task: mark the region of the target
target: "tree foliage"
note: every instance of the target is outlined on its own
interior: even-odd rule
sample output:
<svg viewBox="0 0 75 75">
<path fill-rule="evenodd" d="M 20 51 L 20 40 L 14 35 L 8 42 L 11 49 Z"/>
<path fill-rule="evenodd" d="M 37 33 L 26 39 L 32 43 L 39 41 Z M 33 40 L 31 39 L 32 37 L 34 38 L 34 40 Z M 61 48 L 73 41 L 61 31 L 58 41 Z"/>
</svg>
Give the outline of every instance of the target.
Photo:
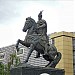
<svg viewBox="0 0 75 75">
<path fill-rule="evenodd" d="M 12 66 L 14 67 L 18 65 L 19 63 L 20 65 L 20 59 L 16 56 L 16 52 L 15 54 L 11 54 L 10 57 L 10 58 L 9 62 L 5 65 L 2 63 L 0 63 L 0 75 L 10 75 L 10 70 Z"/>
</svg>

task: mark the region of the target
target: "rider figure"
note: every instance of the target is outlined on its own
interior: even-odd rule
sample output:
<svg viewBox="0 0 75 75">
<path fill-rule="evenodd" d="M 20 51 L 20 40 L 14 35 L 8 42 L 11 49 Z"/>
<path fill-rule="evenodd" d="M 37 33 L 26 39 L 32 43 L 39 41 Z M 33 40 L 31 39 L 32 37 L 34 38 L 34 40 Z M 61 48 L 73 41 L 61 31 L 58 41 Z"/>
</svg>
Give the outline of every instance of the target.
<svg viewBox="0 0 75 75">
<path fill-rule="evenodd" d="M 42 12 L 41 10 L 38 16 L 37 26 L 38 30 L 38 34 L 44 35 L 47 36 L 47 25 L 46 21 L 42 19 Z"/>
<path fill-rule="evenodd" d="M 37 28 L 38 30 L 37 34 L 43 37 L 41 38 L 45 43 L 44 42 L 45 45 L 44 54 L 47 54 L 47 50 L 49 42 L 49 40 L 47 34 L 47 25 L 46 21 L 42 19 L 42 12 L 44 11 L 40 11 L 40 13 L 38 15 Z M 36 58 L 40 57 L 40 53 L 37 53 Z M 43 43 L 42 42 L 42 44 L 43 44 Z"/>
</svg>

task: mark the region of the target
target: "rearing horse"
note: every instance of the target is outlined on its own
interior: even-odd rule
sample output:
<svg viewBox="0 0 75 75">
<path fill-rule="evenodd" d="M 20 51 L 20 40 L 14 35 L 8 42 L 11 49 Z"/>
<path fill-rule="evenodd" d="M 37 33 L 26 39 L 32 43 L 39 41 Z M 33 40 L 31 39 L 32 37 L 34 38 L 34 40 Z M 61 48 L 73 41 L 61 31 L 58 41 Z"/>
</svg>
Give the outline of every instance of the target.
<svg viewBox="0 0 75 75">
<path fill-rule="evenodd" d="M 41 41 L 42 36 L 37 34 L 37 30 L 38 32 L 37 28 L 37 24 L 34 19 L 30 18 L 32 17 L 27 17 L 29 18 L 26 18 L 26 20 L 25 24 L 23 28 L 23 32 L 26 32 L 27 30 L 27 34 L 24 41 L 20 40 L 20 39 L 17 41 L 16 48 L 18 51 L 18 47 L 19 43 L 20 43 L 25 46 L 28 47 L 30 47 L 30 49 L 28 53 L 27 57 L 25 61 L 25 63 L 29 61 L 28 60 L 32 52 L 35 50 L 40 53 L 41 53 L 44 59 L 50 62 L 44 67 L 51 67 L 55 68 L 56 64 L 57 65 L 61 58 L 61 53 L 59 52 L 57 52 L 57 50 L 55 46 L 51 44 L 47 46 L 49 47 L 46 49 L 48 49 L 47 52 L 48 52 L 47 55 L 44 54 L 45 46 L 43 46 L 40 44 L 40 40 L 43 44 L 45 42 Z"/>
</svg>

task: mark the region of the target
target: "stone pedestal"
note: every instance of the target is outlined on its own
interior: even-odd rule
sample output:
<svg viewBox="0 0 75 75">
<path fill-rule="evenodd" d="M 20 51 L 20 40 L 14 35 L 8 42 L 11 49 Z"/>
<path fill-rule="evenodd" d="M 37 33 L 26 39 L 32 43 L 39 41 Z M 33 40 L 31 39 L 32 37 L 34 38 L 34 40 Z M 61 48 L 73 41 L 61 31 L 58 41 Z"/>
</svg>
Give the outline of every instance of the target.
<svg viewBox="0 0 75 75">
<path fill-rule="evenodd" d="M 10 75 L 40 75 L 44 73 L 46 73 L 50 75 L 65 75 L 65 74 L 64 70 L 60 69 L 50 68 L 45 68 L 41 67 L 29 66 L 30 65 L 26 66 L 28 65 L 22 65 L 24 66 L 19 66 L 11 69 L 10 73 L 12 74 Z"/>
</svg>

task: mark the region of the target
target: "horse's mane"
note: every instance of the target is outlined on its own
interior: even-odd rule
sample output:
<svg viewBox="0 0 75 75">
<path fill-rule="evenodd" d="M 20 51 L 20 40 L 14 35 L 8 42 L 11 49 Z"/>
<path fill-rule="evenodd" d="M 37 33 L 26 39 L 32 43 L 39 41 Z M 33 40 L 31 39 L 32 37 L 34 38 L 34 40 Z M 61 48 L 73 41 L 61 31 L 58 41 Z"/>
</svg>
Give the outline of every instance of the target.
<svg viewBox="0 0 75 75">
<path fill-rule="evenodd" d="M 32 20 L 30 21 L 35 22 L 35 20 L 33 18 L 29 17 L 27 17 L 26 20 Z"/>
<path fill-rule="evenodd" d="M 37 23 L 36 22 L 33 18 L 29 17 L 27 17 L 26 20 L 30 20 L 33 24 L 35 28 L 37 27 Z"/>
</svg>

